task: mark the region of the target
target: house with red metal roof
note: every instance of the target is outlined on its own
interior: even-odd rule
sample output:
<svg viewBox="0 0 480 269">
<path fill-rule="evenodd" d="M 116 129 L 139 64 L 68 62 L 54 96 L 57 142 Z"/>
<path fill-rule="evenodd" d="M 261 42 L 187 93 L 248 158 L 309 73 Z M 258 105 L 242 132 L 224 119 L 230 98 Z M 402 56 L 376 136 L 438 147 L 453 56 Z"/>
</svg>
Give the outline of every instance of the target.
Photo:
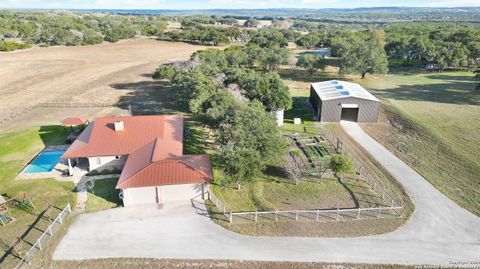
<svg viewBox="0 0 480 269">
<path fill-rule="evenodd" d="M 183 155 L 183 117 L 178 115 L 162 115 L 158 116 L 127 116 L 98 118 L 90 123 L 64 154 L 62 158 L 68 161 L 70 175 L 74 171 L 73 166 L 82 160 L 86 161 L 89 171 L 114 166 L 120 167 L 122 171 L 116 188 L 121 190 L 124 206 L 138 204 L 161 203 L 170 201 L 187 200 L 197 196 L 203 196 L 205 186 L 213 180 L 210 157 L 206 154 L 198 155 Z"/>
</svg>

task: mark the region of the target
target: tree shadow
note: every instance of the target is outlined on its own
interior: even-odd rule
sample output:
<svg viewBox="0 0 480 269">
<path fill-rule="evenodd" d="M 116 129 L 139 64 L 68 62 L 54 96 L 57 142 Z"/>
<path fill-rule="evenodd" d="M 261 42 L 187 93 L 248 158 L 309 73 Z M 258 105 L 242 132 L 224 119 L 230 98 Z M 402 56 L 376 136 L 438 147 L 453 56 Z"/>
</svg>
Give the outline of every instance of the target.
<svg viewBox="0 0 480 269">
<path fill-rule="evenodd" d="M 131 90 L 128 94 L 122 96 L 116 104 L 120 109 L 131 110 L 132 115 L 148 115 L 169 114 L 184 113 L 188 111 L 175 100 L 175 94 L 172 90 L 170 83 L 167 81 L 158 81 L 147 80 L 133 83 L 119 83 L 110 85 L 112 88 L 120 90 Z M 144 74 L 145 77 L 150 76 L 149 74 Z"/>
<path fill-rule="evenodd" d="M 38 231 L 42 234 L 45 230 L 38 227 L 41 221 L 45 220 L 45 221 L 49 222 L 53 220 L 49 215 L 49 211 L 51 210 L 51 206 L 38 214 L 34 221 L 30 224 L 23 234 L 19 236 L 16 242 L 6 249 L 2 256 L 0 256 L 0 267 L 10 257 L 20 260 L 22 259 L 22 254 L 18 253 L 17 250 L 18 247 L 22 242 L 32 247 L 35 242 L 31 242 L 28 238 L 32 231 Z M 9 245 L 4 242 L 1 243 L 4 245 Z"/>
<path fill-rule="evenodd" d="M 63 126 L 57 125 L 48 125 L 44 126 L 41 126 L 38 131 L 38 134 L 42 141 L 45 147 L 46 146 L 47 146 L 63 144 L 66 142 L 67 137 L 64 130 Z"/>
<path fill-rule="evenodd" d="M 360 208 L 359 201 L 356 196 L 353 190 L 344 182 L 343 181 L 340 176 L 336 176 L 335 174 L 335 176 L 340 184 L 344 187 L 344 189 L 348 192 L 352 199 L 355 205 L 355 208 Z"/>
<path fill-rule="evenodd" d="M 107 179 L 103 179 L 95 180 L 93 186 L 92 190 L 88 190 L 89 193 L 100 198 L 101 198 L 106 201 L 116 204 L 119 207 L 122 203 L 119 196 L 119 190 L 116 189 L 117 181 L 118 183 L 118 178 L 109 178 Z"/>
<path fill-rule="evenodd" d="M 284 116 L 284 123 L 294 124 L 294 118 L 297 117 L 301 117 L 302 121 L 303 121 L 307 120 L 312 121 L 314 117 L 314 112 L 309 102 L 308 101 L 309 97 L 303 96 L 296 96 L 292 98 L 292 108 L 288 110 L 285 111 Z"/>
<path fill-rule="evenodd" d="M 285 183 L 294 183 L 292 179 L 290 179 L 282 167 L 271 165 L 267 165 L 264 171 L 262 172 L 267 176 L 274 177 L 275 179 L 275 181 Z"/>
<path fill-rule="evenodd" d="M 335 79 L 339 79 L 338 75 L 336 75 L 332 76 L 332 74 L 318 71 L 313 74 L 309 74 L 306 70 L 300 69 L 279 69 L 278 72 L 281 78 L 286 80 L 290 80 L 304 82 L 310 82 L 310 83 L 322 81 Z"/>
<path fill-rule="evenodd" d="M 382 90 L 375 90 L 375 94 L 379 97 L 389 99 L 415 101 L 427 101 L 440 103 L 474 105 L 480 105 L 480 92 L 476 88 L 476 82 L 464 76 L 453 76 L 437 74 L 435 75 L 425 76 L 430 79 L 439 80 L 444 81 L 440 83 L 425 84 L 405 85 L 400 85 L 396 87 Z"/>
<path fill-rule="evenodd" d="M 207 152 L 208 146 L 206 139 L 206 133 L 203 129 L 195 128 L 189 124 L 186 124 L 184 132 L 184 137 L 183 150 L 184 154 L 203 154 Z"/>
</svg>

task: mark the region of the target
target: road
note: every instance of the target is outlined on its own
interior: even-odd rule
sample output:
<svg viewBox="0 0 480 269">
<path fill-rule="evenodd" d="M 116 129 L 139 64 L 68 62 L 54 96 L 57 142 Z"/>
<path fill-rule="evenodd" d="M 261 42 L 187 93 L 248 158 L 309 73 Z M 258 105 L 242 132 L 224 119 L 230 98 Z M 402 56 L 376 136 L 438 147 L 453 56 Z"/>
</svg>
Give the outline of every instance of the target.
<svg viewBox="0 0 480 269">
<path fill-rule="evenodd" d="M 342 128 L 373 156 L 404 186 L 416 205 L 416 211 L 408 224 L 394 232 L 382 235 L 348 238 L 255 237 L 237 234 L 224 229 L 212 222 L 201 209 L 201 205 L 195 208 L 185 203 L 167 205 L 160 210 L 155 207 L 145 207 L 121 208 L 90 214 L 82 214 L 71 227 L 55 251 L 53 258 L 58 260 L 127 257 L 167 258 L 186 259 L 220 259 L 280 261 L 334 262 L 385 264 L 415 264 L 480 266 L 480 218 L 468 212 L 451 201 L 437 190 L 422 177 L 363 131 L 356 123 L 341 122 Z"/>
</svg>

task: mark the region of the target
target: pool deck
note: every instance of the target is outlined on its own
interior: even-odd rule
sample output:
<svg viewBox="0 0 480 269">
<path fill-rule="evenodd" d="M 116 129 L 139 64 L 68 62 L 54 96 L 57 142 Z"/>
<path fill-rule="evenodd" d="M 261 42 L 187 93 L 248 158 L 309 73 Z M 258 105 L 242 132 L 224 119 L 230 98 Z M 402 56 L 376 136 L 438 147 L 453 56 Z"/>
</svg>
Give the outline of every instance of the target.
<svg viewBox="0 0 480 269">
<path fill-rule="evenodd" d="M 24 172 L 27 166 L 37 158 L 39 154 L 43 152 L 66 151 L 70 145 L 64 144 L 66 145 L 58 145 L 48 146 L 38 153 L 30 162 L 26 164 L 18 174 L 16 178 L 18 180 L 40 179 L 49 178 L 53 178 L 60 181 L 71 181 L 71 177 L 65 176 L 64 172 L 68 170 L 68 165 L 61 162 L 57 163 L 57 165 L 49 172 L 27 173 Z"/>
</svg>

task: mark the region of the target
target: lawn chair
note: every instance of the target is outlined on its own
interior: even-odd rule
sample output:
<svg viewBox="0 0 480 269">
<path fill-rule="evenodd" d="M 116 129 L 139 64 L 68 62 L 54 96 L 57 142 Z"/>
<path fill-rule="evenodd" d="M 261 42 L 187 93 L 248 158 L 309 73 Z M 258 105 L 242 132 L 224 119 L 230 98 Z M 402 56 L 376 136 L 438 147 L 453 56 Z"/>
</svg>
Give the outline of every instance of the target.
<svg viewBox="0 0 480 269">
<path fill-rule="evenodd" d="M 0 207 L 0 224 L 1 222 L 2 226 L 6 226 L 9 223 L 15 220 L 11 214 L 6 206 L 5 207 L 1 206 L 3 207 Z"/>
</svg>

